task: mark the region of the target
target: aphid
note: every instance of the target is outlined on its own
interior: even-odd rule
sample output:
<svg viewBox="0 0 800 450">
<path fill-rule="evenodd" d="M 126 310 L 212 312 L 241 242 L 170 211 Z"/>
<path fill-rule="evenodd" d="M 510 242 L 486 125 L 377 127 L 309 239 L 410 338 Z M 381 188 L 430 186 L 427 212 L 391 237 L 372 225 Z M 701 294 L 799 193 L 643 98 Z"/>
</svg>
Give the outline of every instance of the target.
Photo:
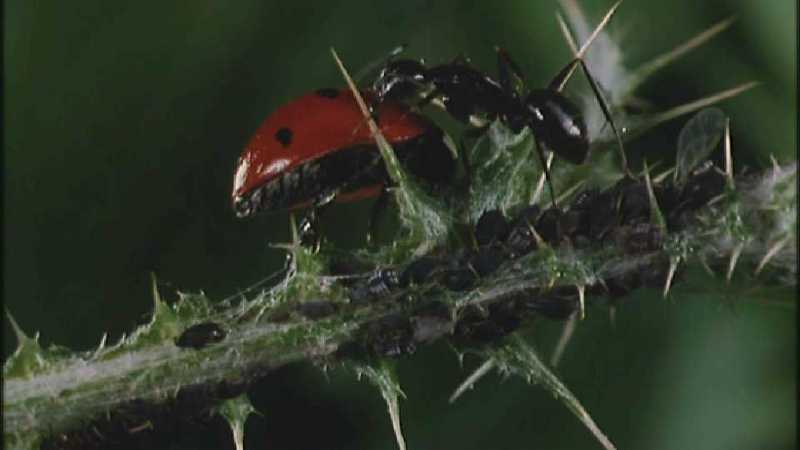
<svg viewBox="0 0 800 450">
<path fill-rule="evenodd" d="M 226 337 L 227 333 L 221 326 L 213 322 L 203 322 L 192 326 L 188 328 L 176 339 L 175 343 L 178 347 L 187 348 L 199 349 L 221 341 Z"/>
<path fill-rule="evenodd" d="M 533 312 L 551 319 L 558 320 L 564 320 L 570 317 L 573 313 L 579 309 L 579 303 L 574 288 L 558 287 L 542 292 L 532 292 L 528 295 L 519 297 L 517 304 L 524 312 Z"/>
<path fill-rule="evenodd" d="M 511 225 L 511 229 L 506 240 L 506 245 L 511 253 L 511 257 L 518 257 L 528 253 L 536 249 L 537 245 L 534 226 L 540 214 L 540 210 L 538 206 L 534 205 L 525 209 L 520 212 Z"/>
<path fill-rule="evenodd" d="M 474 306 L 465 308 L 455 325 L 454 335 L 457 341 L 464 340 L 469 343 L 476 343 L 480 344 L 493 342 L 515 331 L 521 324 L 521 320 L 518 314 L 513 310 L 513 306 L 508 302 L 498 302 L 490 305 L 484 310 Z"/>
<path fill-rule="evenodd" d="M 353 287 L 350 291 L 350 299 L 355 303 L 363 303 L 376 301 L 389 296 L 400 284 L 397 272 L 392 269 L 378 269 L 370 277 L 360 284 Z"/>
<path fill-rule="evenodd" d="M 662 231 L 657 225 L 647 222 L 642 222 L 631 225 L 625 225 L 618 227 L 615 231 L 615 237 L 618 247 L 622 249 L 627 255 L 633 255 L 657 251 L 662 247 L 664 237 Z"/>
<path fill-rule="evenodd" d="M 407 287 L 411 285 L 418 285 L 430 281 L 430 277 L 437 274 L 437 270 L 444 266 L 446 262 L 438 258 L 427 256 L 423 256 L 409 264 L 402 273 L 399 280 L 401 287 Z"/>
<path fill-rule="evenodd" d="M 476 224 L 475 229 L 475 238 L 478 245 L 481 246 L 488 245 L 494 242 L 501 242 L 505 240 L 509 232 L 510 226 L 502 211 L 496 209 L 486 211 L 481 215 Z"/>
<path fill-rule="evenodd" d="M 455 291 L 465 291 L 471 288 L 477 281 L 478 275 L 473 269 L 456 265 L 442 271 L 442 275 L 441 282 L 447 289 Z"/>
<path fill-rule="evenodd" d="M 553 208 L 545 211 L 540 215 L 536 223 L 535 230 L 543 240 L 549 244 L 554 245 L 558 244 L 561 240 L 563 235 L 561 228 L 561 219 L 562 215 L 559 210 Z"/>
<path fill-rule="evenodd" d="M 381 356 L 394 357 L 412 353 L 416 350 L 416 345 L 414 341 L 414 331 L 409 319 L 402 314 L 398 313 L 388 315 L 375 322 L 373 322 L 367 325 L 362 337 L 367 340 L 366 345 L 370 353 Z"/>
<path fill-rule="evenodd" d="M 296 307 L 298 313 L 304 317 L 313 320 L 327 317 L 335 313 L 337 309 L 337 305 L 333 302 L 321 300 L 317 300 L 315 301 L 310 301 L 299 303 Z"/>
<path fill-rule="evenodd" d="M 507 257 L 506 251 L 499 245 L 487 245 L 479 248 L 469 259 L 468 263 L 478 276 L 485 277 L 490 275 L 499 268 L 502 263 L 506 261 Z"/>
</svg>

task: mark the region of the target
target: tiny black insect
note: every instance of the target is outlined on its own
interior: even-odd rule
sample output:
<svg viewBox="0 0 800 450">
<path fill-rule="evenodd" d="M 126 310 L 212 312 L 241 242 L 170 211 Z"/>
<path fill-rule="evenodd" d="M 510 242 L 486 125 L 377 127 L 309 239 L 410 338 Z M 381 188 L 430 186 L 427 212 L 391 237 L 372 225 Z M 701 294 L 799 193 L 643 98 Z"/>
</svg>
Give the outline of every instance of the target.
<svg viewBox="0 0 800 450">
<path fill-rule="evenodd" d="M 325 318 L 335 313 L 337 309 L 337 305 L 333 302 L 321 300 L 315 300 L 299 303 L 297 306 L 297 312 L 304 317 L 313 320 Z"/>
<path fill-rule="evenodd" d="M 497 209 L 492 209 L 484 212 L 477 221 L 475 228 L 475 237 L 476 241 L 479 246 L 488 245 L 496 241 L 500 242 L 505 239 L 509 231 L 509 226 L 508 221 L 502 212 Z"/>
<path fill-rule="evenodd" d="M 175 342 L 178 347 L 187 348 L 199 349 L 211 344 L 222 341 L 226 337 L 227 333 L 221 326 L 213 322 L 205 322 L 188 327 Z"/>
<path fill-rule="evenodd" d="M 507 247 L 511 253 L 511 257 L 517 257 L 528 253 L 536 249 L 538 244 L 536 240 L 534 225 L 541 212 L 537 205 L 535 205 L 524 209 L 520 212 L 513 222 L 505 242 Z"/>
<path fill-rule="evenodd" d="M 474 345 L 494 342 L 508 335 L 517 329 L 521 324 L 521 320 L 510 304 L 506 303 L 494 303 L 489 306 L 486 311 L 474 306 L 464 309 L 455 326 L 454 335 L 456 342 Z"/>
<path fill-rule="evenodd" d="M 517 306 L 524 312 L 533 312 L 539 315 L 555 320 L 565 320 L 577 311 L 579 307 L 578 301 L 574 288 L 562 287 L 558 287 L 548 291 L 536 293 L 532 293 L 518 299 Z"/>
<path fill-rule="evenodd" d="M 542 239 L 549 244 L 557 244 L 561 241 L 563 234 L 561 227 L 561 219 L 562 215 L 560 211 L 556 209 L 548 209 L 541 214 L 536 223 L 535 229 Z"/>
<path fill-rule="evenodd" d="M 400 284 L 397 271 L 390 269 L 377 269 L 370 277 L 360 284 L 353 287 L 350 291 L 350 299 L 355 303 L 365 303 L 379 300 L 387 297 L 398 288 Z"/>
<path fill-rule="evenodd" d="M 436 270 L 441 268 L 447 262 L 441 259 L 429 256 L 423 256 L 408 265 L 402 273 L 399 280 L 400 286 L 404 288 L 413 285 L 418 285 L 430 281 L 430 277 L 436 275 Z"/>
<path fill-rule="evenodd" d="M 372 356 L 395 357 L 413 353 L 417 347 L 414 341 L 414 331 L 410 320 L 401 313 L 392 313 L 381 318 L 376 321 L 365 324 L 358 330 L 361 350 Z"/>
<path fill-rule="evenodd" d="M 468 262 L 469 266 L 481 277 L 485 277 L 490 275 L 499 268 L 508 257 L 508 253 L 499 245 L 487 245 L 479 248 L 470 258 Z"/>
</svg>

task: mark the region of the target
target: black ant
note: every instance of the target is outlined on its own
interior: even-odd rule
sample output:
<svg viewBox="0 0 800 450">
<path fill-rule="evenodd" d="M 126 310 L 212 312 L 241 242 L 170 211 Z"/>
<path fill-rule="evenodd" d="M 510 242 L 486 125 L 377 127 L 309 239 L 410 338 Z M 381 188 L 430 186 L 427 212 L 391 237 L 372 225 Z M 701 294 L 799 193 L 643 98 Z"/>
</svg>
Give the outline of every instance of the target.
<svg viewBox="0 0 800 450">
<path fill-rule="evenodd" d="M 544 146 L 574 164 L 582 164 L 588 156 L 589 146 L 586 124 L 578 107 L 560 92 L 560 88 L 579 63 L 616 137 L 625 174 L 629 174 L 621 137 L 612 118 L 607 104 L 596 81 L 580 56 L 571 61 L 556 75 L 546 88 L 531 90 L 525 94 L 523 77 L 520 70 L 505 50 L 497 48 L 499 81 L 472 66 L 466 58 L 460 57 L 449 63 L 427 68 L 421 60 L 407 59 L 391 60 L 384 66 L 372 86 L 378 104 L 383 101 L 395 101 L 416 102 L 419 107 L 432 103 L 438 104 L 456 119 L 474 127 L 481 134 L 492 120 L 500 119 L 515 132 L 520 132 L 526 126 L 530 127 L 536 143 L 538 155 L 546 176 L 552 197 L 553 189 L 543 151 Z"/>
</svg>

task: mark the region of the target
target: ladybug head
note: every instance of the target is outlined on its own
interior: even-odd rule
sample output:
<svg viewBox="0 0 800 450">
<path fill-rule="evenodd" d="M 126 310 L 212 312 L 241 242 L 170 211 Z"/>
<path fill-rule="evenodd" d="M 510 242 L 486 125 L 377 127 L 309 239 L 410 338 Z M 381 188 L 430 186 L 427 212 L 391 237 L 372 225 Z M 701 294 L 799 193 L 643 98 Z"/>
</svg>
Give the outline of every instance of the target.
<svg viewBox="0 0 800 450">
<path fill-rule="evenodd" d="M 376 96 L 376 100 L 380 103 L 387 100 L 400 101 L 407 100 L 416 96 L 427 84 L 426 75 L 427 70 L 422 62 L 418 60 L 406 59 L 400 59 L 388 63 L 382 70 L 373 84 L 373 90 Z"/>
</svg>

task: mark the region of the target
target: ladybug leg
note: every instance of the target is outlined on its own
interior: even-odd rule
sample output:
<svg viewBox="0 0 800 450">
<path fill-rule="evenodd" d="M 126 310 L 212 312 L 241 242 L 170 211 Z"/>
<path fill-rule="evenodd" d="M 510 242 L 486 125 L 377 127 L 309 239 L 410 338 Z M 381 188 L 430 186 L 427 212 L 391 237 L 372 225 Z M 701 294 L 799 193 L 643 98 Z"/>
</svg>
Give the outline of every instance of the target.
<svg viewBox="0 0 800 450">
<path fill-rule="evenodd" d="M 312 205 L 310 211 L 302 220 L 299 227 L 300 241 L 301 245 L 312 248 L 314 252 L 319 250 L 322 235 L 319 231 L 319 218 L 324 211 L 327 210 L 328 206 L 333 203 L 339 191 L 338 189 L 329 191 L 319 195 L 312 201 Z"/>
<path fill-rule="evenodd" d="M 318 251 L 321 239 L 321 238 L 318 228 L 318 220 L 316 210 L 312 209 L 302 220 L 299 227 L 300 239 L 301 246 L 312 248 L 314 252 Z"/>
<path fill-rule="evenodd" d="M 366 238 L 368 244 L 371 244 L 377 234 L 377 225 L 381 216 L 385 213 L 389 202 L 390 193 L 387 185 L 384 185 L 377 199 L 373 204 L 370 211 L 370 215 L 368 223 L 368 232 Z"/>
</svg>

